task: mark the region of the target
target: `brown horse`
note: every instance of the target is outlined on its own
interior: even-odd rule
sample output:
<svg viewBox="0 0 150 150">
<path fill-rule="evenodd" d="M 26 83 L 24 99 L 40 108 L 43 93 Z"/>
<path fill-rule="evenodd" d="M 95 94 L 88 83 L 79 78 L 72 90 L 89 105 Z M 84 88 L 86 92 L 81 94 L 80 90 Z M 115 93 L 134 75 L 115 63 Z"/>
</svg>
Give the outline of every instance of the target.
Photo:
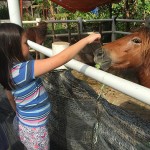
<svg viewBox="0 0 150 150">
<path fill-rule="evenodd" d="M 46 39 L 47 31 L 47 23 L 42 21 L 38 23 L 38 26 L 35 26 L 27 28 L 25 32 L 26 32 L 27 36 L 28 39 L 41 45 L 44 41 Z M 36 59 L 40 58 L 39 57 L 39 54 L 36 50 Z"/>
<path fill-rule="evenodd" d="M 121 69 L 128 69 L 130 68 L 136 70 L 136 72 L 135 76 L 137 76 L 139 80 L 139 83 L 144 86 L 150 88 L 150 28 L 146 27 L 142 27 L 132 33 L 121 38 L 117 40 L 107 44 L 102 47 L 102 51 L 97 51 L 94 58 L 95 62 L 96 63 L 101 65 L 102 69 L 107 69 L 110 67 L 116 70 Z"/>
</svg>

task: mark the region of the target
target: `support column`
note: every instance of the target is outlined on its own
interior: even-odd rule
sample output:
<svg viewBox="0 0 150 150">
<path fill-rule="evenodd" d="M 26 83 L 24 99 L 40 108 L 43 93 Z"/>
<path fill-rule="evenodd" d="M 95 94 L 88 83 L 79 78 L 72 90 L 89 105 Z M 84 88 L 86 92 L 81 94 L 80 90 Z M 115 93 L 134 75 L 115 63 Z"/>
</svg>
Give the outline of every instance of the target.
<svg viewBox="0 0 150 150">
<path fill-rule="evenodd" d="M 20 12 L 19 0 L 7 0 L 8 4 L 9 14 L 10 18 L 10 22 L 13 23 L 17 24 L 21 26 L 22 26 L 22 22 Z"/>
</svg>

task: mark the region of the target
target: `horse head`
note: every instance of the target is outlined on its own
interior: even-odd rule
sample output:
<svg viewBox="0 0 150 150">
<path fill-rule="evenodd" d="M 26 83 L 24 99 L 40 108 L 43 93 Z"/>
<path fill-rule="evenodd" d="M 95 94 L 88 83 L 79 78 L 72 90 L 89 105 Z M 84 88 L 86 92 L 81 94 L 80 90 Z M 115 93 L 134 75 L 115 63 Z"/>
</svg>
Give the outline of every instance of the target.
<svg viewBox="0 0 150 150">
<path fill-rule="evenodd" d="M 150 87 L 150 80 L 148 84 L 145 82 L 148 82 L 150 74 L 150 29 L 147 27 L 142 27 L 134 32 L 119 39 L 102 46 L 101 51 L 99 51 L 96 53 L 94 58 L 95 62 L 96 63 L 101 65 L 103 70 L 104 66 L 103 68 L 104 65 L 107 70 L 107 68 L 120 69 L 128 69 L 130 68 L 138 70 L 138 76 L 141 84 L 146 86 L 149 87 Z M 109 63 L 108 61 L 109 59 Z"/>
</svg>

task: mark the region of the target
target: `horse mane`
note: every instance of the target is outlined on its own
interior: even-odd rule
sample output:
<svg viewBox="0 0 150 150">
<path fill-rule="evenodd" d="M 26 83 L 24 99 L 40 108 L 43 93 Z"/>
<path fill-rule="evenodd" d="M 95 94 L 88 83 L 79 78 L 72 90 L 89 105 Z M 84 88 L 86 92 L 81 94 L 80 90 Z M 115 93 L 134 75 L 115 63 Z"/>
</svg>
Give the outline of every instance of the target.
<svg viewBox="0 0 150 150">
<path fill-rule="evenodd" d="M 142 43 L 140 44 L 142 44 L 141 51 L 142 49 L 142 54 L 144 62 L 145 62 L 144 65 L 146 67 L 150 66 L 150 27 L 144 26 L 141 27 L 136 29 L 131 32 L 133 33 L 138 32 L 139 36 L 141 39 Z"/>
<path fill-rule="evenodd" d="M 142 42 L 143 40 L 142 46 L 143 51 L 144 49 L 143 53 L 145 61 L 145 64 L 144 64 L 146 68 L 149 68 L 150 64 L 150 28 L 148 27 L 143 27 L 144 28 L 141 28 L 140 32 L 142 38 L 143 38 Z"/>
<path fill-rule="evenodd" d="M 150 74 L 150 28 L 145 26 L 143 27 L 142 27 L 136 30 L 138 31 L 135 32 L 138 32 L 138 35 L 141 40 L 142 44 L 141 42 L 142 59 L 142 63 L 143 62 L 140 68 L 139 72 L 139 76 L 140 84 L 149 88 L 150 88 L 150 82 L 149 78 Z"/>
<path fill-rule="evenodd" d="M 133 31 L 133 33 L 136 32 L 138 32 L 140 36 L 141 38 L 142 36 L 143 41 L 142 39 L 143 43 L 141 44 L 147 44 L 145 45 L 149 47 L 150 41 L 150 27 L 145 26 L 141 26 L 143 27 L 138 28 Z"/>
</svg>

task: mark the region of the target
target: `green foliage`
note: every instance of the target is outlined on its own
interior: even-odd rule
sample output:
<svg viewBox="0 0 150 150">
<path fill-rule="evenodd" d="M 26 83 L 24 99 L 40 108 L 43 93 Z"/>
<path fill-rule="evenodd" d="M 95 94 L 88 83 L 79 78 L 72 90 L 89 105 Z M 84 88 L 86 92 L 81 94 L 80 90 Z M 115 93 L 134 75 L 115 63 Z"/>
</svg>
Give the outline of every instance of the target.
<svg viewBox="0 0 150 150">
<path fill-rule="evenodd" d="M 38 3 L 43 3 L 45 1 L 41 0 L 34 0 L 35 3 L 40 4 Z"/>
<path fill-rule="evenodd" d="M 75 20 L 79 17 L 86 20 L 100 19 L 111 18 L 111 15 L 117 16 L 117 18 L 124 18 L 126 14 L 126 10 L 129 11 L 130 17 L 132 19 L 143 19 L 147 16 L 150 15 L 150 0 L 136 0 L 128 1 L 129 8 L 126 8 L 126 6 L 127 0 L 123 0 L 119 3 L 114 3 L 111 5 L 107 5 L 101 6 L 99 7 L 99 11 L 98 15 L 94 14 L 91 12 L 85 12 L 87 13 L 77 11 L 72 13 L 59 5 L 56 4 L 51 2 L 51 0 L 35 0 L 33 1 L 37 4 L 42 4 L 44 7 L 51 8 L 49 7 L 53 5 L 54 11 L 55 9 L 55 14 L 54 14 L 57 20 L 66 19 L 71 20 Z M 109 11 L 111 11 L 110 7 L 112 6 L 112 12 Z M 36 11 L 41 11 L 40 9 Z"/>
<path fill-rule="evenodd" d="M 8 9 L 5 5 L 1 5 L 3 6 L 0 6 L 0 19 L 9 19 L 9 14 Z"/>
<path fill-rule="evenodd" d="M 58 20 L 67 20 L 67 19 L 69 15 L 66 13 L 58 13 L 60 14 L 55 14 L 55 18 Z"/>
<path fill-rule="evenodd" d="M 57 8 L 57 12 L 58 14 L 56 14 L 56 19 L 58 15 L 59 14 L 60 16 L 65 14 L 66 15 L 68 20 L 75 20 L 80 17 L 83 19 L 89 20 L 94 19 L 107 18 L 110 16 L 108 15 L 110 14 L 106 13 L 106 10 L 108 13 L 108 6 L 103 6 L 105 7 L 100 8 L 100 10 L 98 14 L 99 15 L 94 14 L 91 12 L 86 12 L 86 13 L 78 11 L 74 12 L 73 13 L 58 5 Z M 101 11 L 101 10 L 103 10 L 102 14 Z"/>
<path fill-rule="evenodd" d="M 143 19 L 150 14 L 150 1 L 148 0 L 138 0 L 128 1 L 128 6 L 126 6 L 127 2 L 127 0 L 123 0 L 119 3 L 114 3 L 111 5 L 107 5 L 99 7 L 99 11 L 98 15 L 94 14 L 91 12 L 85 12 L 87 13 L 77 11 L 73 13 L 67 10 L 60 6 L 57 6 L 57 13 L 55 14 L 56 20 L 60 20 L 64 19 L 69 20 L 76 20 L 80 17 L 85 20 L 104 19 L 112 18 L 110 17 L 112 16 L 116 16 L 117 18 L 126 19 Z M 139 27 L 141 25 L 140 21 L 139 23 L 132 22 L 134 23 L 126 23 L 122 22 L 117 24 L 117 30 L 128 31 L 132 29 L 133 28 Z M 84 28 L 85 26 L 85 32 L 90 30 L 89 29 L 89 28 L 93 30 L 90 31 L 94 31 L 94 29 L 98 30 L 99 26 L 99 24 L 97 23 L 85 23 Z M 77 28 L 77 24 L 73 23 L 71 23 L 71 28 Z M 105 28 L 109 24 L 104 24 Z M 129 13 L 128 16 L 127 18 L 127 13 Z M 129 11 L 129 12 L 126 12 L 126 10 Z M 129 24 L 131 25 L 128 25 Z"/>
<path fill-rule="evenodd" d="M 82 12 L 77 11 L 74 13 L 70 13 L 69 17 L 67 18 L 70 19 L 70 20 L 75 18 L 76 20 L 79 16 L 80 17 L 83 19 L 89 20 L 93 19 L 97 19 L 100 17 L 96 15 L 91 13 L 91 12 L 84 13 Z"/>
<path fill-rule="evenodd" d="M 99 68 L 100 70 L 101 66 L 100 64 L 96 64 L 95 66 L 98 70 Z"/>
<path fill-rule="evenodd" d="M 106 5 L 99 7 L 99 11 L 97 15 L 91 12 L 85 12 L 87 13 L 77 11 L 72 13 L 59 5 L 55 3 L 51 2 L 51 0 L 34 0 L 35 3 L 44 6 L 44 7 L 49 9 L 49 14 L 48 18 L 50 19 L 63 20 L 76 20 L 80 17 L 84 20 L 104 19 L 107 19 L 113 17 L 111 16 L 116 16 L 117 18 L 124 19 L 128 18 L 131 19 L 144 19 L 147 17 L 146 16 L 150 15 L 150 0 L 130 0 L 132 1 L 123 0 L 119 3 L 114 3 L 111 5 Z M 83 32 L 94 31 L 99 31 L 100 29 L 100 24 L 102 28 L 102 30 L 107 31 L 111 30 L 111 25 L 109 22 L 105 23 L 106 22 L 102 23 L 86 22 L 87 23 L 83 23 Z M 78 23 L 57 23 L 53 25 L 56 33 L 64 33 L 68 32 L 68 28 L 73 32 L 79 32 L 77 31 L 78 27 Z M 128 23 L 121 22 L 117 22 L 117 30 L 120 31 L 128 31 L 135 28 L 140 26 L 141 25 L 140 21 L 139 23 L 132 22 Z M 35 10 L 35 14 L 38 14 L 41 16 L 36 16 L 32 17 L 27 14 L 25 15 L 24 20 L 32 20 L 36 18 L 37 17 L 41 17 L 43 16 L 42 20 L 44 20 L 45 19 L 43 15 L 41 15 L 40 14 L 42 14 L 42 9 L 43 7 L 39 7 L 39 8 Z M 53 8 L 54 14 L 52 15 L 49 8 Z M 49 31 L 52 31 L 52 26 L 50 23 L 49 26 Z M 109 37 L 103 36 L 104 39 L 108 39 L 109 41 Z M 128 6 L 126 6 L 126 5 L 128 1 Z M 127 12 L 129 16 L 127 18 Z"/>
<path fill-rule="evenodd" d="M 29 21 L 33 20 L 33 17 L 28 13 L 26 11 L 23 15 L 23 20 L 28 20 Z"/>
<path fill-rule="evenodd" d="M 137 7 L 137 12 L 136 12 L 138 16 L 135 17 L 139 18 L 137 17 L 142 18 L 143 18 L 143 16 L 149 16 L 150 14 L 150 1 L 149 0 L 141 1 L 143 0 L 139 1 L 139 3 Z M 140 9 L 140 13 L 139 11 Z M 146 14 L 147 15 L 145 15 L 145 14 Z"/>
<path fill-rule="evenodd" d="M 112 15 L 114 15 L 118 17 L 116 18 L 121 18 L 121 19 L 125 18 L 126 20 L 125 15 L 126 11 L 129 11 L 126 13 L 129 13 L 129 18 L 132 19 L 145 19 L 146 16 L 150 15 L 150 1 L 148 0 L 134 0 L 129 3 L 128 2 L 129 8 L 126 8 L 126 4 L 127 0 L 122 0 L 120 3 L 112 4 Z"/>
</svg>

